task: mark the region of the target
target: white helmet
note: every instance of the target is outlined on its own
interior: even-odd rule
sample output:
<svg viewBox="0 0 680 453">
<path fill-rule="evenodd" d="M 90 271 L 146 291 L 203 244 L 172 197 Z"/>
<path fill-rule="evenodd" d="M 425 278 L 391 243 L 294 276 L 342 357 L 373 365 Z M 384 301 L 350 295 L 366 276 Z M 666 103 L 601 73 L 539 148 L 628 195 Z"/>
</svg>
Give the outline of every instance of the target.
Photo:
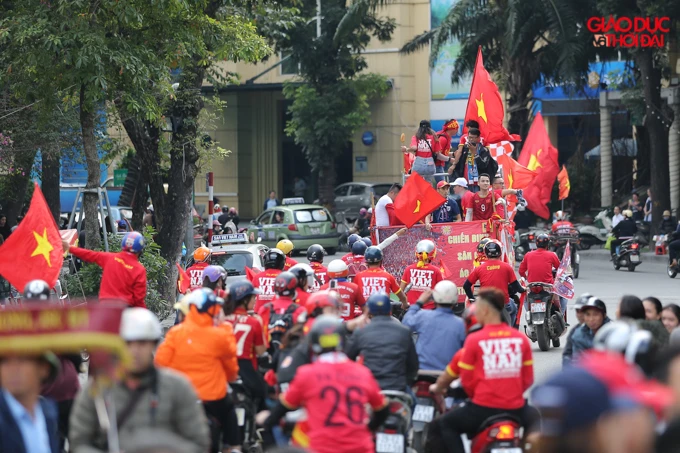
<svg viewBox="0 0 680 453">
<path fill-rule="evenodd" d="M 327 274 L 329 278 L 341 278 L 345 277 L 349 275 L 349 270 L 347 264 L 341 260 L 337 259 L 330 262 L 327 269 Z"/>
<path fill-rule="evenodd" d="M 435 245 L 433 241 L 426 239 L 418 242 L 416 248 L 416 253 L 426 253 L 430 256 L 435 250 Z"/>
<path fill-rule="evenodd" d="M 566 220 L 566 214 L 562 211 L 560 210 L 555 213 L 555 219 L 559 221 Z"/>
<path fill-rule="evenodd" d="M 298 263 L 290 268 L 289 272 L 293 273 L 298 279 L 299 284 L 302 277 L 306 278 L 308 287 L 313 287 L 315 280 L 314 276 L 315 274 L 313 269 L 308 264 L 302 263 Z"/>
<path fill-rule="evenodd" d="M 123 310 L 120 327 L 120 336 L 126 341 L 159 341 L 162 336 L 162 332 L 161 325 L 157 318 L 152 312 L 147 309 L 139 307 L 134 307 Z"/>
<path fill-rule="evenodd" d="M 458 299 L 458 290 L 456 284 L 448 280 L 443 280 L 436 284 L 433 291 L 433 298 L 436 303 L 442 305 L 451 305 L 457 303 Z"/>
</svg>

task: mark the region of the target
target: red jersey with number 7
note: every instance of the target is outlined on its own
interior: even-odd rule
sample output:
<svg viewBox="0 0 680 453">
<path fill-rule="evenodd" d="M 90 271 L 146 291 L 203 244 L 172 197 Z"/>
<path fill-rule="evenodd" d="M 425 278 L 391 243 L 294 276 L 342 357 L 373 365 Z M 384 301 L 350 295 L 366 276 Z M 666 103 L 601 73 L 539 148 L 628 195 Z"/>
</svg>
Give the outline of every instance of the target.
<svg viewBox="0 0 680 453">
<path fill-rule="evenodd" d="M 249 315 L 244 308 L 240 307 L 235 310 L 233 314 L 226 316 L 225 321 L 233 326 L 233 334 L 235 335 L 237 348 L 237 358 L 251 360 L 255 369 L 258 369 L 257 355 L 255 351 L 255 346 L 266 346 L 266 341 L 261 318 L 257 315 Z"/>
<path fill-rule="evenodd" d="M 318 453 L 365 453 L 374 451 L 374 443 L 366 422 L 370 418 L 365 406 L 370 405 L 374 412 L 383 409 L 387 403 L 375 379 L 369 369 L 358 363 L 351 361 L 341 353 L 321 354 L 315 363 L 301 366 L 289 386 L 287 392 L 280 397 L 281 403 L 289 409 L 305 408 L 307 412 L 309 450 Z"/>
</svg>

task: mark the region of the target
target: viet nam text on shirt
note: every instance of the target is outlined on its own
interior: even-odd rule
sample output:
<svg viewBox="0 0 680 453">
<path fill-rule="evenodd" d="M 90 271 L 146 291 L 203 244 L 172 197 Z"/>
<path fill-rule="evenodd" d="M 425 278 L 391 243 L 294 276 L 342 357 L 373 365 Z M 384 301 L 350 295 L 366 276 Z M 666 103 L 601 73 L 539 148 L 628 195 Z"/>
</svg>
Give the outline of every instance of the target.
<svg viewBox="0 0 680 453">
<path fill-rule="evenodd" d="M 522 368 L 522 338 L 502 338 L 500 339 L 490 339 L 480 340 L 479 344 L 483 354 L 484 373 L 486 379 L 499 379 L 520 377 Z"/>
</svg>

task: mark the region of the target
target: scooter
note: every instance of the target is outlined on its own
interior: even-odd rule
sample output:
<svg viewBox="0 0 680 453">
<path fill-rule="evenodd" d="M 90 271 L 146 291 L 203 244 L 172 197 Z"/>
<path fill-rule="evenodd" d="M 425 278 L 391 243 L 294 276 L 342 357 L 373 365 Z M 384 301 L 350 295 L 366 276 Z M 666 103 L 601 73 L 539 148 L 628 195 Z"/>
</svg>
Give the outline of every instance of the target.
<svg viewBox="0 0 680 453">
<path fill-rule="evenodd" d="M 580 244 L 580 234 L 577 229 L 573 228 L 566 232 L 563 232 L 557 235 L 553 235 L 551 238 L 555 251 L 561 263 L 565 251 L 567 242 L 571 243 L 570 244 L 572 274 L 574 279 L 578 278 L 580 271 L 580 255 L 578 251 Z"/>
<path fill-rule="evenodd" d="M 375 453 L 416 453 L 409 445 L 409 433 L 411 429 L 413 398 L 408 393 L 397 391 L 385 390 L 381 392 L 387 399 L 390 413 L 380 429 L 376 432 Z"/>
<path fill-rule="evenodd" d="M 630 238 L 623 242 L 617 249 L 613 259 L 613 263 L 615 270 L 619 270 L 622 267 L 627 267 L 630 272 L 634 272 L 636 267 L 641 264 L 640 248 L 640 244 L 637 238 Z"/>
<path fill-rule="evenodd" d="M 564 318 L 560 310 L 559 301 L 553 289 L 553 285 L 540 282 L 527 283 L 526 299 L 528 304 L 528 309 L 525 314 L 527 325 L 525 328 L 525 333 L 532 342 L 537 342 L 541 351 L 548 351 L 552 342 L 553 347 L 560 347 L 560 337 L 566 329 Z"/>
<path fill-rule="evenodd" d="M 419 453 L 423 453 L 427 437 L 430 422 L 437 417 L 446 412 L 446 407 L 445 398 L 439 394 L 432 394 L 429 390 L 430 385 L 436 382 L 437 378 L 443 372 L 437 371 L 419 370 L 417 379 L 413 386 L 413 389 L 416 395 L 416 405 L 412 416 L 413 431 L 412 444 L 414 449 Z"/>
<path fill-rule="evenodd" d="M 608 233 L 612 227 L 611 220 L 608 215 L 608 211 L 606 209 L 599 212 L 595 217 L 592 225 L 576 225 L 580 238 L 580 248 L 583 250 L 588 250 L 594 245 L 602 245 L 606 243 Z"/>
<path fill-rule="evenodd" d="M 243 385 L 243 381 L 239 378 L 237 381 L 229 384 L 232 390 L 231 392 L 234 402 L 235 411 L 238 425 L 241 431 L 244 451 L 251 453 L 261 453 L 263 450 L 261 440 L 257 433 L 255 418 L 257 411 L 257 405 L 247 388 Z"/>
</svg>

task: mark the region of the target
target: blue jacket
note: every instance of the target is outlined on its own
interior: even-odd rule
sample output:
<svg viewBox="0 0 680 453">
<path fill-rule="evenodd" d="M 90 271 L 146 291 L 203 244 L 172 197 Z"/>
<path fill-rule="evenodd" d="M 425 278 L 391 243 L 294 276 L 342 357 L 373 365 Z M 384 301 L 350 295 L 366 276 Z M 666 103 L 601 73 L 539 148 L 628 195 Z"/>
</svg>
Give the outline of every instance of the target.
<svg viewBox="0 0 680 453">
<path fill-rule="evenodd" d="M 0 391 L 0 453 L 32 453 L 26 451 L 21 432 L 10 410 L 3 394 Z M 40 404 L 45 417 L 49 438 L 52 453 L 59 453 L 58 424 L 58 411 L 54 402 L 45 398 L 41 397 Z"/>
<path fill-rule="evenodd" d="M 563 365 L 567 365 L 585 351 L 593 348 L 594 335 L 590 328 L 585 324 L 577 327 L 570 333 L 571 341 L 571 348 L 565 348 L 563 355 Z M 605 316 L 603 325 L 611 321 L 608 317 Z"/>
<path fill-rule="evenodd" d="M 452 310 L 448 308 L 439 307 L 432 310 L 424 310 L 416 304 L 410 307 L 403 319 L 403 324 L 409 327 L 414 333 L 418 334 L 416 345 L 419 361 L 420 370 L 444 370 L 455 354 L 462 346 L 465 340 L 465 326 L 463 320 L 454 314 Z"/>
</svg>

